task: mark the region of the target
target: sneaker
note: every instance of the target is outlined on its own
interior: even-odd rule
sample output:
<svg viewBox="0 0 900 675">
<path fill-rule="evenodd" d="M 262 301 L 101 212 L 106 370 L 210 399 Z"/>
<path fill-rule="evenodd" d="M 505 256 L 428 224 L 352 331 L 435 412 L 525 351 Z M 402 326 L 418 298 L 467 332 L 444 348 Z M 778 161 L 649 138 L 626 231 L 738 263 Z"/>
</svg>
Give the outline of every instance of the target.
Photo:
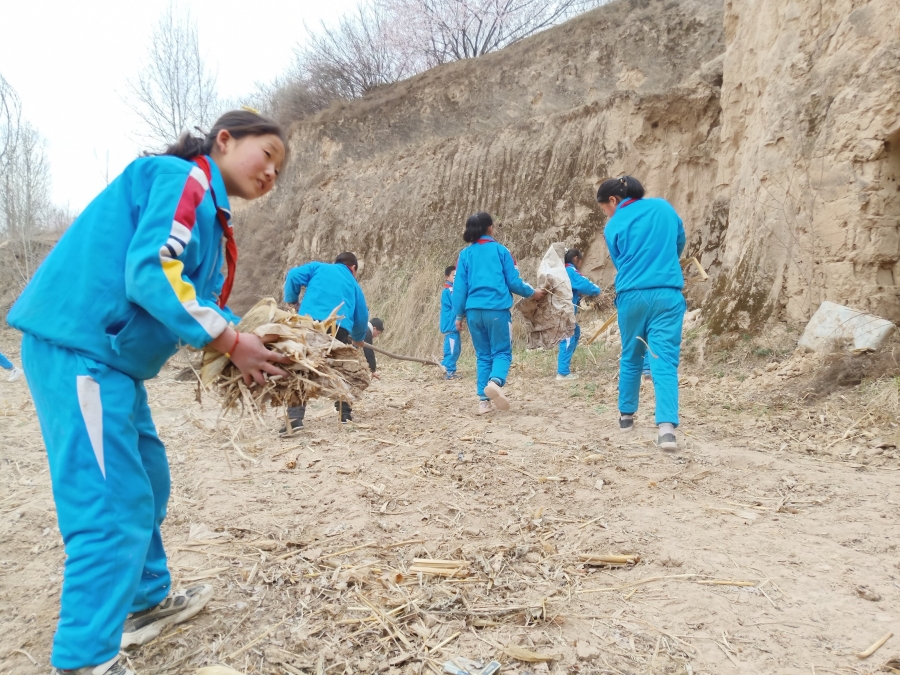
<svg viewBox="0 0 900 675">
<path fill-rule="evenodd" d="M 479 405 L 478 414 L 481 415 L 489 413 L 492 411 L 492 405 L 490 400 L 480 400 Z"/>
<path fill-rule="evenodd" d="M 642 378 L 644 382 L 652 382 L 652 375 L 651 371 L 647 370 L 649 371 L 643 371 L 642 374 Z"/>
<path fill-rule="evenodd" d="M 11 382 L 16 380 L 24 373 L 21 369 L 17 367 L 13 367 L 13 368 L 7 380 Z"/>
<path fill-rule="evenodd" d="M 619 420 L 619 424 L 620 430 L 634 430 L 634 417 L 630 417 L 626 418 L 620 416 Z"/>
<path fill-rule="evenodd" d="M 454 372 L 455 373 L 446 373 L 444 379 L 449 380 L 455 380 L 460 379 L 458 375 Z"/>
<path fill-rule="evenodd" d="M 556 380 L 559 381 L 574 380 L 579 379 L 578 375 L 573 373 L 568 375 L 556 374 Z"/>
<path fill-rule="evenodd" d="M 279 432 L 280 435 L 288 435 L 298 430 L 303 429 L 304 425 L 302 420 L 294 420 L 290 420 L 291 425 L 291 429 L 289 433 L 289 431 L 286 425 L 281 428 Z"/>
<path fill-rule="evenodd" d="M 205 606 L 212 596 L 214 588 L 208 584 L 201 584 L 184 590 L 172 591 L 163 602 L 153 608 L 129 615 L 125 623 L 121 643 L 122 649 L 134 645 L 144 645 L 158 636 L 164 629 L 183 622 L 193 617 Z"/>
<path fill-rule="evenodd" d="M 666 433 L 658 436 L 657 444 L 660 449 L 664 451 L 678 451 L 678 446 L 675 435 L 671 433 Z"/>
<path fill-rule="evenodd" d="M 50 675 L 136 675 L 134 671 L 124 666 L 117 655 L 112 660 L 100 665 L 92 667 L 91 666 L 74 669 L 63 669 L 53 668 Z"/>
<path fill-rule="evenodd" d="M 494 405 L 498 410 L 505 411 L 510 409 L 510 405 L 508 400 L 499 385 L 495 382 L 491 380 L 485 388 L 484 391 Z"/>
</svg>

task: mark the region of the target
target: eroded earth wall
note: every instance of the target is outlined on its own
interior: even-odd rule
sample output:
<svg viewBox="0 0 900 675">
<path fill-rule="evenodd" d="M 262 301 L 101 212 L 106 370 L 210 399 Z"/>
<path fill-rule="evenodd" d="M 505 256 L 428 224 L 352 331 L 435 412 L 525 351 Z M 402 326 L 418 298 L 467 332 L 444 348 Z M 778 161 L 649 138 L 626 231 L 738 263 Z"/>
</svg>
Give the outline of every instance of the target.
<svg viewBox="0 0 900 675">
<path fill-rule="evenodd" d="M 822 298 L 852 304 L 897 320 L 900 316 L 897 299 L 900 148 L 900 65 L 898 13 L 894 0 L 751 1 L 619 0 L 495 54 L 442 66 L 295 124 L 291 132 L 292 159 L 272 195 L 239 211 L 240 266 L 235 305 L 243 311 L 262 295 L 278 294 L 286 268 L 312 259 L 331 260 L 340 250 L 354 250 L 362 260 L 361 282 L 375 310 L 388 320 L 390 344 L 420 351 L 434 348 L 442 270 L 457 257 L 466 216 L 487 209 L 501 223 L 498 238 L 510 248 L 529 278 L 547 245 L 558 240 L 587 250 L 586 271 L 606 289 L 615 275 L 602 240 L 603 218 L 593 199 L 600 179 L 625 172 L 640 177 L 651 194 L 667 197 L 682 215 L 688 234 L 688 255 L 699 256 L 713 281 L 689 286 L 690 302 L 707 306 L 716 331 L 758 329 L 768 319 L 805 321 Z"/>
</svg>

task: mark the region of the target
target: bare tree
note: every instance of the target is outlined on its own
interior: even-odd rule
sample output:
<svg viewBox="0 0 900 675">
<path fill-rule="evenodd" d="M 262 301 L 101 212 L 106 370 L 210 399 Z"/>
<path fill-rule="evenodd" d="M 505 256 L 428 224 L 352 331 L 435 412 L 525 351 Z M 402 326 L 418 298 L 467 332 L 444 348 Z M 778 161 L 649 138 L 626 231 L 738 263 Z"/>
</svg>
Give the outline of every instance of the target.
<svg viewBox="0 0 900 675">
<path fill-rule="evenodd" d="M 378 3 L 393 29 L 390 36 L 392 50 L 416 50 L 424 59 L 427 67 L 450 61 L 477 57 L 512 44 L 596 6 L 603 4 L 608 0 L 372 0 Z"/>
<path fill-rule="evenodd" d="M 372 2 L 361 2 L 353 13 L 346 15 L 333 27 L 322 22 L 318 32 L 308 30 L 309 35 L 307 44 L 297 52 L 297 68 L 300 80 L 306 85 L 313 97 L 330 101 L 339 98 L 354 98 L 359 97 L 379 86 L 391 83 L 414 74 L 415 69 L 406 52 L 395 49 L 389 40 L 388 16 L 379 4 Z"/>
<path fill-rule="evenodd" d="M 216 76 L 207 69 L 201 54 L 197 27 L 188 10 L 181 11 L 171 2 L 160 18 L 153 32 L 147 58 L 147 64 L 136 80 L 129 82 L 130 95 L 125 101 L 147 126 L 145 134 L 152 142 L 163 145 L 173 142 L 185 131 L 197 126 L 205 130 L 210 128 L 218 111 L 218 98 L 216 92 Z"/>
<path fill-rule="evenodd" d="M 8 160 L 11 150 L 15 147 L 21 122 L 21 105 L 17 94 L 10 84 L 0 74 L 0 175 L 3 174 L 5 164 Z"/>
</svg>

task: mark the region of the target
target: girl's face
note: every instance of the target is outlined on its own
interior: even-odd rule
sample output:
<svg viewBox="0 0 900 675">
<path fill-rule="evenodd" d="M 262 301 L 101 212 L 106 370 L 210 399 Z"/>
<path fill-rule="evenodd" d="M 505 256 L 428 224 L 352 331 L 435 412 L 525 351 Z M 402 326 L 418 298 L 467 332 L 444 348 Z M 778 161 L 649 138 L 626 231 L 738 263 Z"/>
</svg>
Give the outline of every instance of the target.
<svg viewBox="0 0 900 675">
<path fill-rule="evenodd" d="M 247 136 L 236 140 L 227 130 L 222 130 L 217 137 L 212 156 L 222 174 L 228 195 L 250 200 L 263 196 L 273 187 L 281 169 L 285 156 L 285 147 L 277 135 Z"/>
<path fill-rule="evenodd" d="M 612 217 L 615 213 L 617 204 L 619 200 L 618 197 L 613 196 L 606 202 L 602 202 L 599 204 L 601 209 L 607 217 Z"/>
<path fill-rule="evenodd" d="M 580 270 L 582 265 L 583 260 L 581 257 L 575 256 L 572 260 L 572 265 L 578 270 Z"/>
</svg>

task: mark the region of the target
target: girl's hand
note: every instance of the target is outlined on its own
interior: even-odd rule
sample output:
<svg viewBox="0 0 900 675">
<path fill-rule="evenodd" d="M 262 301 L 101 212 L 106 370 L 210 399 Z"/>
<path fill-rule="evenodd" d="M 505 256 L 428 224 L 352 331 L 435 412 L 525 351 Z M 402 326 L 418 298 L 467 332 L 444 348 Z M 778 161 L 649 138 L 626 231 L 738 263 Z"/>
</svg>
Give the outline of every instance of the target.
<svg viewBox="0 0 900 675">
<path fill-rule="evenodd" d="M 547 294 L 547 290 L 545 289 L 537 289 L 532 296 L 535 300 L 542 300 Z"/>
<path fill-rule="evenodd" d="M 273 339 L 262 339 L 252 333 L 241 333 L 237 340 L 238 333 L 229 328 L 210 344 L 215 349 L 225 354 L 231 348 L 231 360 L 241 373 L 245 384 L 249 385 L 254 381 L 261 385 L 265 384 L 265 373 L 272 375 L 287 376 L 285 372 L 271 362 L 287 364 L 292 362 L 290 358 L 268 350 L 263 344 L 268 341 Z M 271 338 L 277 339 L 277 336 L 265 336 Z"/>
<path fill-rule="evenodd" d="M 456 330 L 461 333 L 464 320 L 465 319 L 461 319 L 457 318 L 455 322 Z"/>
</svg>

